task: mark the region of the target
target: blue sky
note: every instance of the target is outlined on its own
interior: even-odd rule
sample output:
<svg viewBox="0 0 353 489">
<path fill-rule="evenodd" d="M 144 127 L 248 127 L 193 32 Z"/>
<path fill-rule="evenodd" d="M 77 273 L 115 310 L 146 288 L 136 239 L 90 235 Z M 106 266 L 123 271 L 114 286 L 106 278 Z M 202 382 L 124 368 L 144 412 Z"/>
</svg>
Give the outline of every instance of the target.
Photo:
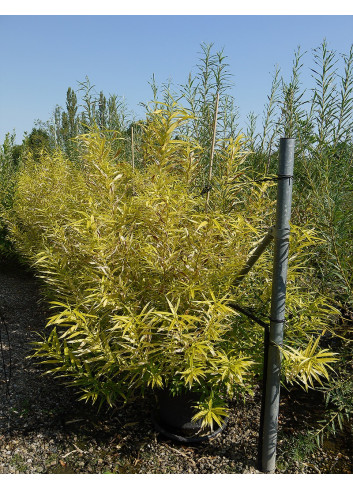
<svg viewBox="0 0 353 489">
<path fill-rule="evenodd" d="M 229 70 L 233 75 L 234 86 L 231 91 L 239 108 L 242 123 L 251 110 L 261 115 L 269 91 L 275 66 L 279 66 L 286 80 L 289 76 L 295 50 L 299 44 L 303 51 L 308 51 L 304 58 L 303 81 L 304 86 L 311 86 L 312 49 L 316 47 L 326 38 L 329 47 L 340 53 L 348 53 L 353 40 L 353 15 L 310 16 L 306 15 L 154 15 L 150 16 L 104 15 L 79 16 L 61 15 L 0 15 L 0 44 L 2 48 L 0 80 L 0 143 L 6 133 L 15 129 L 18 143 L 22 140 L 24 130 L 30 132 L 36 119 L 48 120 L 56 104 L 64 107 L 67 88 L 78 89 L 78 81 L 83 81 L 87 75 L 97 91 L 103 90 L 106 95 L 114 93 L 125 98 L 130 109 L 139 117 L 142 113 L 138 103 L 148 101 L 151 97 L 151 90 L 148 84 L 153 72 L 159 85 L 169 78 L 177 84 L 185 82 L 190 71 L 194 71 L 200 51 L 200 44 L 213 42 L 216 50 L 223 48 L 228 58 Z"/>
</svg>

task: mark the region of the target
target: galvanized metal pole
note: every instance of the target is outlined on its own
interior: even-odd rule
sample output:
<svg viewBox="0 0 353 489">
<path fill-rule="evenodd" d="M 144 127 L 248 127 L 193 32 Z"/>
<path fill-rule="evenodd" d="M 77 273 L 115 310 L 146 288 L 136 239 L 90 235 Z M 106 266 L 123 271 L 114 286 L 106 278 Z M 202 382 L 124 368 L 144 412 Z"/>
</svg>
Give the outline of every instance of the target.
<svg viewBox="0 0 353 489">
<path fill-rule="evenodd" d="M 292 182 L 294 162 L 294 152 L 295 138 L 280 138 L 279 163 L 276 218 L 274 234 L 275 245 L 274 250 L 270 328 L 268 352 L 265 364 L 267 364 L 267 372 L 264 384 L 265 392 L 265 399 L 263 409 L 263 435 L 261 449 L 261 471 L 271 473 L 275 471 L 280 389 L 281 365 L 281 353 L 277 345 L 281 346 L 283 342 L 283 333 L 285 314 L 286 285 L 288 261 L 291 207 L 292 197 Z"/>
</svg>

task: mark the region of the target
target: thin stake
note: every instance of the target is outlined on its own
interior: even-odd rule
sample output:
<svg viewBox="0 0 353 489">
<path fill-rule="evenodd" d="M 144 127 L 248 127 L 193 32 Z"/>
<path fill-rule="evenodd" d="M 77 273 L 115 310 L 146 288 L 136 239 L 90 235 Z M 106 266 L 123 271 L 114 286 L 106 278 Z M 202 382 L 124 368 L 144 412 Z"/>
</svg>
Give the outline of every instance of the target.
<svg viewBox="0 0 353 489">
<path fill-rule="evenodd" d="M 208 182 L 208 187 L 206 200 L 205 209 L 206 211 L 209 203 L 210 185 L 212 176 L 212 172 L 214 153 L 216 134 L 216 129 L 218 112 L 219 94 L 217 92 L 216 99 L 215 112 L 214 116 L 213 133 L 213 137 L 211 151 L 210 165 L 209 169 Z"/>
<path fill-rule="evenodd" d="M 241 281 L 242 281 L 252 268 L 260 257 L 262 255 L 274 238 L 274 227 L 271 227 L 268 232 L 255 249 L 252 253 L 248 259 L 246 264 L 235 279 L 232 285 L 234 287 L 238 286 Z"/>
<path fill-rule="evenodd" d="M 133 126 L 131 126 L 131 140 L 132 156 L 132 168 L 134 171 L 134 141 Z"/>
<path fill-rule="evenodd" d="M 283 334 L 285 315 L 286 286 L 288 261 L 291 207 L 292 199 L 292 181 L 294 161 L 294 154 L 295 138 L 281 138 L 279 156 L 279 174 L 282 178 L 278 180 L 276 219 L 276 224 L 274 232 L 274 251 L 271 306 L 270 327 L 269 337 L 265 338 L 268 346 L 264 364 L 267 370 L 264 374 L 265 398 L 262 406 L 263 426 L 263 432 L 260 443 L 261 455 L 261 472 L 275 472 L 280 391 L 281 369 L 281 356 L 280 347 L 283 343 Z"/>
</svg>

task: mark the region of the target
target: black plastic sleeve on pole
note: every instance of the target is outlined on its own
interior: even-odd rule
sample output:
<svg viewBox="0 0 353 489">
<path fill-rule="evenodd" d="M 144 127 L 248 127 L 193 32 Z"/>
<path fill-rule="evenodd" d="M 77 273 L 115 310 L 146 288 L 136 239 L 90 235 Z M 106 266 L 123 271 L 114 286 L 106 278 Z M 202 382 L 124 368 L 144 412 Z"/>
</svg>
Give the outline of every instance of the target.
<svg viewBox="0 0 353 489">
<path fill-rule="evenodd" d="M 283 342 L 283 330 L 285 318 L 285 303 L 289 245 L 290 221 L 292 197 L 292 180 L 293 174 L 295 138 L 281 138 L 280 143 L 278 175 L 284 178 L 279 178 L 277 192 L 276 223 L 274 233 L 274 257 L 273 264 L 270 332 L 269 337 L 265 338 L 266 348 L 264 363 L 266 370 L 264 374 L 264 400 L 263 400 L 260 433 L 261 439 L 259 444 L 261 455 L 261 463 L 259 468 L 263 472 L 271 473 L 275 471 L 277 439 L 279 404 L 281 369 L 281 355 L 279 347 Z"/>
<path fill-rule="evenodd" d="M 266 374 L 268 366 L 268 350 L 270 341 L 269 340 L 270 337 L 269 328 L 265 328 L 264 333 L 264 346 L 263 350 L 264 354 L 263 361 L 263 374 L 264 372 L 263 378 L 262 389 L 261 402 L 260 423 L 259 427 L 258 450 L 258 466 L 261 471 L 263 470 L 262 466 L 263 444 L 264 422 L 264 411 L 266 395 Z"/>
</svg>

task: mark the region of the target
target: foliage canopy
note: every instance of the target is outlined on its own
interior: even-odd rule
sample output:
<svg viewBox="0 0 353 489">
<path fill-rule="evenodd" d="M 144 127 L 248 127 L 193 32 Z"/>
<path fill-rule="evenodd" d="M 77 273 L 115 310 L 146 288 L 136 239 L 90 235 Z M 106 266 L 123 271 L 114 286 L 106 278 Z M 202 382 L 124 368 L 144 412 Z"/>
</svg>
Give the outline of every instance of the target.
<svg viewBox="0 0 353 489">
<path fill-rule="evenodd" d="M 245 140 L 242 136 L 225 140 L 217 156 L 218 170 L 207 211 L 202 192 L 195 193 L 198 166 L 204 149 L 191 138 L 172 136 L 193 114 L 174 103 L 170 106 L 152 111 L 142 128 L 144 163 L 142 169 L 135 169 L 116 152 L 110 134 L 98 131 L 76 137 L 78 159 L 73 163 L 61 151 L 43 153 L 39 162 L 29 154 L 18 176 L 13 206 L 7 217 L 11 238 L 20 253 L 28 259 L 44 281 L 55 312 L 47 324 L 51 332 L 36 345 L 36 356 L 53 367 L 48 371 L 64 377 L 81 392 L 81 399 L 112 403 L 120 399 L 129 400 L 136 392 L 167 387 L 174 392 L 187 389 L 200 390 L 201 398 L 198 414 L 208 425 L 224 416 L 227 397 L 250 391 L 261 371 L 263 331 L 229 306 L 233 302 L 267 313 L 269 305 L 271 274 L 271 252 L 264 253 L 253 272 L 238 287 L 233 283 L 249 253 L 266 231 L 274 217 L 274 203 L 270 196 L 271 182 L 256 182 L 247 177 Z M 305 266 L 310 250 L 317 240 L 312 229 L 293 227 L 288 285 L 288 312 L 286 369 L 306 386 L 327 373 L 326 369 L 310 368 L 302 359 L 316 354 L 323 366 L 335 360 L 334 355 L 317 352 L 318 341 L 312 347 L 312 338 L 326 330 L 329 315 L 338 312 L 312 290 L 312 271 Z M 309 347 L 298 356 L 295 350 L 309 343 Z"/>
</svg>

